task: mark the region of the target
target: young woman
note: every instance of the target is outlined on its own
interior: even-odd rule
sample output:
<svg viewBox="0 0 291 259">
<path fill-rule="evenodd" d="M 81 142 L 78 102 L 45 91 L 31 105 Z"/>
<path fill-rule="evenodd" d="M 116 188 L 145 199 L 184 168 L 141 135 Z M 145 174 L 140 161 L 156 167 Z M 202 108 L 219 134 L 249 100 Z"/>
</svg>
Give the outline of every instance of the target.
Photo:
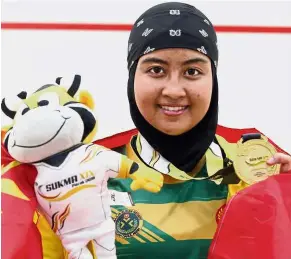
<svg viewBox="0 0 291 259">
<path fill-rule="evenodd" d="M 198 259 L 207 258 L 208 250 L 217 227 L 217 223 L 227 199 L 244 186 L 233 172 L 221 179 L 208 178 L 223 168 L 229 169 L 235 155 L 234 144 L 227 142 L 228 135 L 238 134 L 236 130 L 231 130 L 222 136 L 217 132 L 218 110 L 218 83 L 216 71 L 218 60 L 217 37 L 212 24 L 208 18 L 193 6 L 181 3 L 166 3 L 152 7 L 140 16 L 134 24 L 129 40 L 128 49 L 128 67 L 129 71 L 128 88 L 128 96 L 131 116 L 138 131 L 138 135 L 133 135 L 128 144 L 116 147 L 116 150 L 125 154 L 131 158 L 143 162 L 165 174 L 164 185 L 160 193 L 155 194 L 140 190 L 132 192 L 130 188 L 130 180 L 111 180 L 108 185 L 112 191 L 112 213 L 116 226 L 116 234 L 117 257 L 130 259 L 145 258 L 173 258 Z M 66 257 L 60 243 L 43 218 L 39 216 L 37 225 L 42 237 L 43 258 L 61 259 Z M 279 152 L 269 164 L 281 163 L 281 172 L 291 170 L 291 158 Z M 246 139 L 254 136 L 247 134 Z"/>
<path fill-rule="evenodd" d="M 134 25 L 129 38 L 128 63 L 129 74 L 128 85 L 128 94 L 131 116 L 139 132 L 122 151 L 130 157 L 144 162 L 160 171 L 166 173 L 164 187 L 160 193 L 152 194 L 140 191 L 129 194 L 129 181 L 113 180 L 109 183 L 117 198 L 112 210 L 116 224 L 117 242 L 117 253 L 119 258 L 207 258 L 208 249 L 216 229 L 219 214 L 227 199 L 237 190 L 244 187 L 235 180 L 225 179 L 220 185 L 211 180 L 200 180 L 199 178 L 211 175 L 227 164 L 227 157 L 231 160 L 234 156 L 233 145 L 227 143 L 225 139 L 216 134 L 218 114 L 218 82 L 216 72 L 218 61 L 217 39 L 215 31 L 209 19 L 193 6 L 181 3 L 166 3 L 152 7 L 139 17 Z M 183 170 L 196 179 L 182 181 L 178 176 L 183 175 Z M 118 202 L 120 198 L 130 196 L 129 203 Z M 284 156 L 287 162 L 291 157 Z M 288 162 L 286 168 L 291 166 Z"/>
</svg>

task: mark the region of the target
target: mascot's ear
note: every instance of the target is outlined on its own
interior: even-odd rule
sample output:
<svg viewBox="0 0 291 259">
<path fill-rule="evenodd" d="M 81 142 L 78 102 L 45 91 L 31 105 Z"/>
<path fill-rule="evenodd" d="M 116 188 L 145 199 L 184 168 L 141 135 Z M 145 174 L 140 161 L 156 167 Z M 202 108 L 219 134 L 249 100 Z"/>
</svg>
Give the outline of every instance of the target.
<svg viewBox="0 0 291 259">
<path fill-rule="evenodd" d="M 86 90 L 80 90 L 79 93 L 78 98 L 78 102 L 79 102 L 85 105 L 91 109 L 92 110 L 94 110 L 95 106 L 94 100 L 91 94 Z"/>
<path fill-rule="evenodd" d="M 87 144 L 92 142 L 97 132 L 98 128 L 98 123 L 97 120 L 94 128 L 91 132 L 83 141 L 84 144 Z"/>
<path fill-rule="evenodd" d="M 93 98 L 91 94 L 86 90 L 80 90 L 78 94 L 78 98 L 76 98 L 78 102 L 83 104 L 93 111 L 95 107 L 95 103 Z M 90 143 L 93 141 L 94 137 L 96 134 L 98 127 L 98 122 L 96 119 L 96 123 L 93 130 L 91 132 L 83 141 L 83 143 L 88 144 L 86 143 Z"/>
</svg>

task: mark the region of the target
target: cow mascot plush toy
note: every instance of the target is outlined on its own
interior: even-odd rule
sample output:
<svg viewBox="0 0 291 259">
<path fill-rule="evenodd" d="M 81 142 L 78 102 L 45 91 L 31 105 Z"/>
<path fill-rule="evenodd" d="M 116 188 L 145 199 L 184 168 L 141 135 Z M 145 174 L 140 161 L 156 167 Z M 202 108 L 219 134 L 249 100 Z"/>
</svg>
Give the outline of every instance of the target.
<svg viewBox="0 0 291 259">
<path fill-rule="evenodd" d="M 55 232 L 59 237 L 70 258 L 88 259 L 93 257 L 88 248 L 88 243 L 93 243 L 98 259 L 105 258 L 109 259 L 116 258 L 115 239 L 115 225 L 111 217 L 109 190 L 107 188 L 107 182 L 109 178 L 132 178 L 131 189 L 136 190 L 141 188 L 151 192 L 158 192 L 164 183 L 162 174 L 143 164 L 137 164 L 125 156 L 101 146 L 91 143 L 96 132 L 97 126 L 97 121 L 93 113 L 94 102 L 90 94 L 86 91 L 79 91 L 78 98 L 75 96 L 79 89 L 81 79 L 79 75 L 76 75 L 72 84 L 68 90 L 60 85 L 61 78 L 57 78 L 56 83 L 43 86 L 28 97 L 26 92 L 21 92 L 18 96 L 23 100 L 16 111 L 9 110 L 3 98 L 1 106 L 3 112 L 13 120 L 12 126 L 7 132 L 4 139 L 4 144 L 11 156 L 19 162 L 33 164 L 38 171 L 34 186 L 40 210 L 46 218 Z M 102 240 L 103 245 L 98 247 L 98 242 Z"/>
</svg>

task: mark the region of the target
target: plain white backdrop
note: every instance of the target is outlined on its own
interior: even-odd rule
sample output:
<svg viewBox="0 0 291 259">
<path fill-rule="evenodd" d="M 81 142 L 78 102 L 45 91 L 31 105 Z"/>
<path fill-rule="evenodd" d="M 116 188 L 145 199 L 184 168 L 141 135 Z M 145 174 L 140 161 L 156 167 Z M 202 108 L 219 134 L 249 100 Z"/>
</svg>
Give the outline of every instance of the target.
<svg viewBox="0 0 291 259">
<path fill-rule="evenodd" d="M 128 31 L 88 31 L 24 30 L 2 30 L 2 97 L 7 97 L 10 107 L 14 105 L 13 96 L 22 90 L 32 92 L 44 84 L 53 83 L 56 77 L 63 76 L 69 85 L 75 73 L 82 74 L 82 88 L 87 89 L 93 94 L 96 104 L 96 113 L 99 119 L 99 129 L 96 139 L 108 136 L 134 127 L 129 114 L 126 92 L 127 82 L 126 60 Z M 218 71 L 220 92 L 220 100 L 219 123 L 224 126 L 240 128 L 255 127 L 264 133 L 285 150 L 291 153 L 291 33 L 222 33 L 218 32 L 218 42 L 220 54 Z M 20 1 L 4 0 L 2 6 L 2 22 L 98 23 L 115 24 L 133 24 L 143 11 L 155 4 L 169 1 L 137 1 L 109 0 L 99 1 L 77 0 L 73 1 L 65 0 L 24 0 Z M 207 15 L 214 25 L 282 26 L 291 27 L 291 1 L 184 1 L 194 5 Z M 9 124 L 9 119 L 2 114 L 2 125 Z"/>
</svg>

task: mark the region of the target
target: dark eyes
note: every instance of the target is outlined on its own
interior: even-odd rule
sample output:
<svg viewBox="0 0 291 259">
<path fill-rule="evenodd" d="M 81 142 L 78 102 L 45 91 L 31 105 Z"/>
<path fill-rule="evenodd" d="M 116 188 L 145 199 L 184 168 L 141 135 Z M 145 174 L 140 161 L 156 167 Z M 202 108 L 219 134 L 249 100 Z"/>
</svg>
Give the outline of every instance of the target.
<svg viewBox="0 0 291 259">
<path fill-rule="evenodd" d="M 161 67 L 157 66 L 152 68 L 148 71 L 155 74 L 159 74 L 164 72 L 164 69 Z"/>
<path fill-rule="evenodd" d="M 199 75 L 200 73 L 197 69 L 191 68 L 189 70 L 188 68 L 185 72 L 186 75 L 193 76 Z"/>
<path fill-rule="evenodd" d="M 161 76 L 165 74 L 166 73 L 165 69 L 159 66 L 155 66 L 153 67 L 148 70 L 147 69 L 147 73 L 152 74 L 154 76 Z M 185 76 L 190 77 L 199 76 L 197 75 L 203 74 L 200 71 L 194 68 L 191 68 L 187 69 L 184 73 Z"/>
</svg>

